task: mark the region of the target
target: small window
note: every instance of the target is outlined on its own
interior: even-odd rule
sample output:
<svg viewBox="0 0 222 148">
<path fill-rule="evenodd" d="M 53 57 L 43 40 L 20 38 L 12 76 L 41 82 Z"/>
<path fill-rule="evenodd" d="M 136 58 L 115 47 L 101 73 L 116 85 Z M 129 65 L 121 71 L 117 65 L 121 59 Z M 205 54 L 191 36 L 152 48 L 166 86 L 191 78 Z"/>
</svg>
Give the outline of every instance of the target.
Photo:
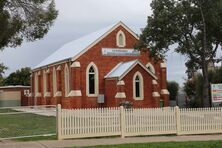
<svg viewBox="0 0 222 148">
<path fill-rule="evenodd" d="M 89 94 L 95 94 L 95 72 L 92 66 L 91 66 L 89 70 L 89 89 L 88 87 L 89 91 Z"/>
<path fill-rule="evenodd" d="M 45 69 L 43 72 L 43 89 L 44 95 L 47 91 L 47 74 Z"/>
<path fill-rule="evenodd" d="M 38 72 L 36 72 L 35 75 L 35 93 L 36 95 L 39 91 L 38 87 L 39 88 L 38 82 L 39 84 L 39 79 Z"/>
<path fill-rule="evenodd" d="M 134 75 L 133 80 L 133 96 L 135 100 L 143 100 L 144 96 L 144 92 L 143 88 L 144 90 L 143 78 L 140 72 L 136 72 Z"/>
<path fill-rule="evenodd" d="M 57 90 L 57 83 L 56 74 L 56 70 L 54 66 L 53 71 L 53 90 L 54 96 L 56 94 Z"/>
<path fill-rule="evenodd" d="M 65 96 L 67 97 L 69 93 L 70 89 L 69 80 L 69 70 L 67 64 L 65 67 Z"/>
<path fill-rule="evenodd" d="M 135 88 L 136 92 L 136 97 L 140 97 L 140 81 L 139 76 L 136 76 L 135 83 L 136 90 Z"/>
<path fill-rule="evenodd" d="M 99 88 L 98 75 L 98 70 L 96 65 L 92 62 L 88 65 L 88 66 L 86 70 L 86 92 L 87 96 L 97 96 L 99 91 L 98 92 Z"/>
<path fill-rule="evenodd" d="M 125 47 L 126 43 L 125 34 L 121 31 L 120 30 L 117 34 L 116 41 L 117 39 L 117 46 L 120 47 Z"/>
</svg>

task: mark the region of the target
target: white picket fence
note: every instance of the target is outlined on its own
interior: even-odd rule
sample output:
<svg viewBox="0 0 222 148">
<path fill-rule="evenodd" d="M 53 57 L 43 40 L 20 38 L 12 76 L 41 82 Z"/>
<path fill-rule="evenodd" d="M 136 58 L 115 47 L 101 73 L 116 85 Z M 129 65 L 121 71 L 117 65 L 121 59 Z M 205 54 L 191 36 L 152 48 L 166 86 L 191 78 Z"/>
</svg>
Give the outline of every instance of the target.
<svg viewBox="0 0 222 148">
<path fill-rule="evenodd" d="M 61 109 L 61 105 L 58 105 L 57 110 L 57 131 L 58 139 L 78 138 L 91 137 L 114 136 L 119 136 L 123 137 L 128 136 L 151 135 L 172 134 L 182 135 L 187 134 L 193 134 L 216 133 L 222 133 L 222 108 L 216 108 L 180 109 L 177 107 L 154 108 L 134 109 L 124 109 L 123 107 L 113 108 L 80 109 Z"/>
<path fill-rule="evenodd" d="M 196 108 L 192 109 L 187 108 L 189 109 L 180 109 L 180 117 L 179 121 L 180 127 L 178 133 L 181 134 L 195 134 L 214 133 L 222 133 L 222 108 Z"/>
</svg>

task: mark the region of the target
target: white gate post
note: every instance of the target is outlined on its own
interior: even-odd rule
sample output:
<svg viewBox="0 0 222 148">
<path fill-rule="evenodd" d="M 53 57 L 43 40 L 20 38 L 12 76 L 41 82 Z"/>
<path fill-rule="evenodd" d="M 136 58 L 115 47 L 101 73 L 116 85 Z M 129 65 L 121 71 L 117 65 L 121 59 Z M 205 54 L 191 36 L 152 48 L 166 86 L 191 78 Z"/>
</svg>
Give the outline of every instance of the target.
<svg viewBox="0 0 222 148">
<path fill-rule="evenodd" d="M 126 126 L 125 119 L 125 110 L 123 106 L 120 106 L 120 124 L 121 128 L 120 126 L 121 130 L 121 138 L 125 138 L 125 130 Z"/>
<path fill-rule="evenodd" d="M 175 113 L 176 117 L 175 115 L 176 121 L 176 129 L 177 133 L 175 134 L 180 135 L 181 128 L 180 115 L 180 110 L 178 106 L 176 106 L 175 109 Z"/>
<path fill-rule="evenodd" d="M 62 105 L 58 104 L 56 110 L 56 125 L 57 135 L 57 139 L 59 140 L 63 139 L 61 137 L 61 106 Z"/>
</svg>

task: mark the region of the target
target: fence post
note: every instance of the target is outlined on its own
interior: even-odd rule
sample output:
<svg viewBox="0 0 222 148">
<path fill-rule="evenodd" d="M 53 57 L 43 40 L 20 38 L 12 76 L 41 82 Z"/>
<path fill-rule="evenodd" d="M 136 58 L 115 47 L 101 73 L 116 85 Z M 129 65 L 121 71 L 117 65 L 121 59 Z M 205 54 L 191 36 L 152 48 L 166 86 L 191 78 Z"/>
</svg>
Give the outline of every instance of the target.
<svg viewBox="0 0 222 148">
<path fill-rule="evenodd" d="M 121 138 L 125 138 L 125 130 L 126 126 L 125 121 L 125 110 L 123 106 L 120 106 L 120 122 L 121 134 Z"/>
<path fill-rule="evenodd" d="M 176 119 L 176 129 L 177 133 L 175 134 L 180 135 L 181 128 L 180 115 L 180 111 L 178 106 L 176 106 L 175 109 L 175 113 L 176 117 L 175 115 Z"/>
<path fill-rule="evenodd" d="M 62 105 L 58 104 L 56 110 L 56 125 L 57 135 L 57 139 L 59 140 L 63 139 L 61 137 L 61 106 Z"/>
</svg>

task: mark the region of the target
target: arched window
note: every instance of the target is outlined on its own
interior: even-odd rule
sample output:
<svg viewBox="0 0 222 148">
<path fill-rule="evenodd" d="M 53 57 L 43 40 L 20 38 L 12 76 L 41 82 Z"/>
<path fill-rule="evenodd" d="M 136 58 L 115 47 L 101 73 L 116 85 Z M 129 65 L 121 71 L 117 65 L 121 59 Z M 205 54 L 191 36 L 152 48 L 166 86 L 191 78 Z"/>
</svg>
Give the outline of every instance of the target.
<svg viewBox="0 0 222 148">
<path fill-rule="evenodd" d="M 54 66 L 53 71 L 53 91 L 54 97 L 56 95 L 57 89 L 57 85 L 56 72 L 56 68 Z"/>
<path fill-rule="evenodd" d="M 126 43 L 126 41 L 125 34 L 120 30 L 117 34 L 116 40 L 117 42 L 117 46 L 120 47 L 125 47 Z"/>
<path fill-rule="evenodd" d="M 95 94 L 95 71 L 92 65 L 89 70 L 89 79 L 88 77 L 89 81 L 89 89 L 88 87 L 89 91 L 89 94 Z"/>
<path fill-rule="evenodd" d="M 38 78 L 39 76 L 37 71 L 35 74 L 35 95 L 37 95 L 39 91 L 39 90 L 38 87 L 39 89 L 38 83 L 39 79 Z"/>
<path fill-rule="evenodd" d="M 87 68 L 86 73 L 86 89 L 87 89 L 86 91 L 88 96 L 97 96 L 98 94 L 98 70 L 95 64 L 94 63 L 90 63 Z"/>
<path fill-rule="evenodd" d="M 134 75 L 133 80 L 133 96 L 135 100 L 143 100 L 144 96 L 144 89 L 143 78 L 140 72 L 136 72 Z"/>
<path fill-rule="evenodd" d="M 137 75 L 135 79 L 135 95 L 138 99 L 141 95 L 140 88 L 141 90 L 140 86 L 140 82 L 141 84 L 139 76 Z"/>
<path fill-rule="evenodd" d="M 47 75 L 46 77 L 47 74 L 45 69 L 43 72 L 43 93 L 45 94 L 47 91 Z"/>
<path fill-rule="evenodd" d="M 154 66 L 150 63 L 149 64 L 148 62 L 146 66 L 148 70 L 154 74 L 155 74 L 155 70 Z"/>
<path fill-rule="evenodd" d="M 64 78 L 65 76 L 65 95 L 67 98 L 70 91 L 70 87 L 69 83 L 70 85 L 69 80 L 69 69 L 67 63 L 65 66 Z"/>
</svg>

